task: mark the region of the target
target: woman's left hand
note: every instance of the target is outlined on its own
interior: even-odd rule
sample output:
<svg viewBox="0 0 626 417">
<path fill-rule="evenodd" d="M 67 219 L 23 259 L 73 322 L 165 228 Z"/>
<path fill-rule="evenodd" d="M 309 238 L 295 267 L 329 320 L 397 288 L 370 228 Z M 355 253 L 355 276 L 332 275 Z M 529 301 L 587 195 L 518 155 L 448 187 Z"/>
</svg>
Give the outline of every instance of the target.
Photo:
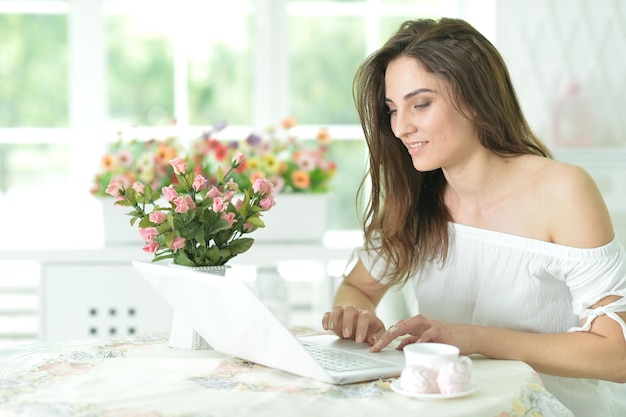
<svg viewBox="0 0 626 417">
<path fill-rule="evenodd" d="M 379 352 L 390 343 L 398 337 L 405 336 L 396 348 L 401 351 L 405 345 L 414 343 L 425 342 L 436 342 L 454 345 L 460 348 L 462 354 L 466 354 L 467 349 L 464 349 L 458 333 L 455 329 L 457 326 L 429 319 L 421 315 L 419 315 L 403 320 L 392 326 L 380 337 L 370 350 L 373 352 Z"/>
</svg>

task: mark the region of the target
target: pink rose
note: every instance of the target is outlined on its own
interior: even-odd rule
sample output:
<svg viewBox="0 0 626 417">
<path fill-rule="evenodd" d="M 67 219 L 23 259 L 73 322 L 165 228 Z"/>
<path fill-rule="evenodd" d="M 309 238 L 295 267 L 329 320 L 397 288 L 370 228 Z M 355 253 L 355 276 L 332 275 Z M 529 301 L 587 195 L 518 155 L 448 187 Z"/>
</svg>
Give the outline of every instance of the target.
<svg viewBox="0 0 626 417">
<path fill-rule="evenodd" d="M 239 185 L 232 179 L 234 178 L 230 178 L 228 182 L 225 184 L 225 188 L 229 190 L 238 191 L 239 189 Z"/>
<path fill-rule="evenodd" d="M 225 191 L 222 197 L 224 201 L 232 201 L 233 197 L 235 196 L 235 192 L 233 191 Z"/>
<path fill-rule="evenodd" d="M 187 201 L 184 197 L 178 197 L 173 200 L 173 201 L 176 206 L 175 208 L 175 212 L 180 213 L 184 213 L 188 211 L 190 207 Z"/>
<path fill-rule="evenodd" d="M 253 185 L 253 190 L 264 195 L 270 194 L 272 190 L 272 184 L 269 180 L 262 178 L 257 178 L 254 184 Z"/>
<path fill-rule="evenodd" d="M 273 184 L 272 191 L 276 193 L 280 193 L 282 189 L 283 189 L 285 185 L 285 181 L 284 178 L 279 175 L 275 174 L 269 177 L 269 179 L 272 183 Z"/>
<path fill-rule="evenodd" d="M 268 210 L 275 205 L 275 202 L 272 196 L 270 195 L 267 197 L 262 199 L 259 203 L 260 207 L 264 210 Z"/>
<path fill-rule="evenodd" d="M 253 230 L 255 226 L 249 223 L 244 223 L 243 225 L 243 229 L 245 232 L 249 232 Z"/>
<path fill-rule="evenodd" d="M 237 210 L 239 210 L 243 204 L 243 200 L 241 199 L 237 199 L 237 200 L 234 205 Z"/>
<path fill-rule="evenodd" d="M 180 174 L 184 174 L 186 173 L 188 168 L 187 164 L 184 160 L 183 158 L 178 157 L 171 159 L 169 162 L 172 167 L 173 167 L 174 171 L 174 173 L 178 175 Z"/>
<path fill-rule="evenodd" d="M 221 195 L 221 193 L 219 189 L 216 187 L 214 186 L 208 191 L 207 196 L 211 198 L 215 198 Z"/>
<path fill-rule="evenodd" d="M 236 168 L 244 164 L 246 159 L 245 155 L 240 152 L 241 151 L 237 151 L 235 155 L 233 157 L 231 161 L 231 167 Z"/>
<path fill-rule="evenodd" d="M 138 181 L 136 181 L 132 184 L 132 188 L 138 193 L 143 194 L 144 190 L 144 184 Z"/>
<path fill-rule="evenodd" d="M 174 189 L 173 185 L 170 185 L 166 187 L 161 188 L 163 189 L 161 190 L 166 201 L 170 202 L 176 198 L 178 197 L 178 193 Z"/>
<path fill-rule="evenodd" d="M 201 175 L 197 174 L 195 178 L 192 185 L 195 191 L 199 191 L 205 188 L 208 182 L 206 178 Z"/>
<path fill-rule="evenodd" d="M 175 252 L 180 249 L 184 248 L 186 240 L 184 238 L 178 236 L 174 237 L 174 238 L 170 248 Z"/>
<path fill-rule="evenodd" d="M 143 251 L 151 253 L 156 253 L 156 252 L 159 248 L 159 244 L 155 241 L 149 241 L 142 249 Z"/>
<path fill-rule="evenodd" d="M 187 195 L 186 197 L 185 195 L 185 201 L 186 201 L 188 205 L 190 210 L 194 210 L 196 207 L 195 201 L 193 200 L 191 196 Z"/>
<path fill-rule="evenodd" d="M 144 241 L 149 242 L 153 241 L 158 235 L 158 231 L 156 227 L 150 227 L 146 228 L 139 228 L 139 231 L 140 235 Z"/>
<path fill-rule="evenodd" d="M 231 212 L 225 213 L 224 212 L 221 214 L 221 218 L 227 221 L 230 228 L 231 227 L 232 227 L 236 220 L 235 217 L 235 213 Z"/>
<path fill-rule="evenodd" d="M 213 200 L 213 209 L 216 213 L 220 213 L 225 210 L 228 204 L 228 202 L 224 202 L 220 197 L 218 197 Z"/>
<path fill-rule="evenodd" d="M 120 191 L 123 190 L 123 183 L 120 181 L 116 179 L 112 179 L 109 183 L 105 191 L 108 194 L 112 196 L 116 197 L 120 195 Z"/>
<path fill-rule="evenodd" d="M 154 223 L 159 224 L 163 223 L 167 218 L 166 214 L 160 211 L 152 212 L 149 216 L 149 220 Z"/>
</svg>

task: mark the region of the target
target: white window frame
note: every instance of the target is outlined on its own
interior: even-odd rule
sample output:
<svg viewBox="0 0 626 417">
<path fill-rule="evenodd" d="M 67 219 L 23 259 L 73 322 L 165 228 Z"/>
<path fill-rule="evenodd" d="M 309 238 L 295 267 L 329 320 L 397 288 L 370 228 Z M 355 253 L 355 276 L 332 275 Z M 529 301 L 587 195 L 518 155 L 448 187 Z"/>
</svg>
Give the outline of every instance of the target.
<svg viewBox="0 0 626 417">
<path fill-rule="evenodd" d="M 172 22 L 181 22 L 174 30 L 174 110 L 177 120 L 177 128 L 181 137 L 191 136 L 207 126 L 189 126 L 185 38 L 190 34 L 184 24 L 184 14 L 201 3 L 194 0 L 184 0 L 156 2 L 148 0 L 120 0 L 14 1 L 0 0 L 0 13 L 68 14 L 69 115 L 67 128 L 0 128 L 0 144 L 28 143 L 69 144 L 71 149 L 70 186 L 87 186 L 94 162 L 104 150 L 105 144 L 111 139 L 113 128 L 108 125 L 108 104 L 107 67 L 105 22 L 107 13 L 126 13 L 143 9 L 152 13 L 172 13 Z M 253 126 L 268 126 L 288 114 L 287 25 L 287 15 L 363 15 L 366 19 L 366 49 L 368 54 L 379 47 L 378 28 L 378 16 L 402 13 L 409 18 L 416 15 L 416 5 L 383 5 L 380 0 L 365 0 L 361 4 L 324 1 L 255 0 L 254 9 L 256 26 L 253 33 L 259 45 L 254 45 L 253 106 Z M 434 10 L 424 10 L 422 5 L 418 11 L 436 14 L 448 9 L 460 17 L 472 10 L 481 10 L 480 16 L 489 16 L 485 9 L 495 10 L 495 0 L 487 0 L 488 8 L 482 0 L 479 8 L 470 6 L 475 0 L 441 0 Z M 333 125 L 333 139 L 339 140 L 360 138 L 362 133 L 359 125 Z M 302 136 L 313 136 L 314 127 L 300 126 Z M 233 127 L 233 133 L 239 134 L 243 127 Z"/>
</svg>

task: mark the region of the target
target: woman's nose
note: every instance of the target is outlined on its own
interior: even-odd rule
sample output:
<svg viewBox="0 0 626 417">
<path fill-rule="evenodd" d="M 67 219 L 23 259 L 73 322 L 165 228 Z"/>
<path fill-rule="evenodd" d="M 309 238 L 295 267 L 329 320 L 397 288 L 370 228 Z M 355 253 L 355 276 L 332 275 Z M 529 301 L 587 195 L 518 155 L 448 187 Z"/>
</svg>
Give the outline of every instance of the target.
<svg viewBox="0 0 626 417">
<path fill-rule="evenodd" d="M 409 134 L 414 133 L 416 129 L 414 122 L 408 113 L 397 110 L 395 114 L 394 120 L 392 122 L 392 129 L 396 137 L 402 138 Z"/>
</svg>

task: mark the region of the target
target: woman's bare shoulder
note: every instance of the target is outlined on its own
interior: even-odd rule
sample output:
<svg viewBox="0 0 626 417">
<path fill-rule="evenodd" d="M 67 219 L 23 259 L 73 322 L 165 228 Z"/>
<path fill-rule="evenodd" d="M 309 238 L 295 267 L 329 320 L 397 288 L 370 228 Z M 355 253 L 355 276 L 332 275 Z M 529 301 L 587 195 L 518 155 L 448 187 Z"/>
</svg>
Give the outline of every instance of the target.
<svg viewBox="0 0 626 417">
<path fill-rule="evenodd" d="M 538 210 L 542 213 L 552 241 L 559 244 L 577 247 L 596 247 L 604 245 L 613 239 L 614 232 L 610 217 L 603 198 L 595 182 L 589 173 L 581 167 L 566 163 L 548 159 L 536 162 L 536 168 L 532 180 L 535 191 L 535 201 Z"/>
</svg>

